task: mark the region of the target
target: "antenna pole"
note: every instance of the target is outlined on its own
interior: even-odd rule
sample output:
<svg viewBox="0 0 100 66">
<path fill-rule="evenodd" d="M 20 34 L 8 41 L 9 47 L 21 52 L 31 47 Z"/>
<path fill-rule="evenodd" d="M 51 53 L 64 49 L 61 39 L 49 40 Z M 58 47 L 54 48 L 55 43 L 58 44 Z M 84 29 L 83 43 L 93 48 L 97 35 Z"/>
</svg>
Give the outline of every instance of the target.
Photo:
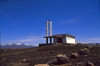
<svg viewBox="0 0 100 66">
<path fill-rule="evenodd" d="M 48 20 L 46 23 L 46 35 L 48 38 Z"/>
<path fill-rule="evenodd" d="M 52 36 L 52 21 L 49 22 L 50 26 L 50 36 Z"/>
</svg>

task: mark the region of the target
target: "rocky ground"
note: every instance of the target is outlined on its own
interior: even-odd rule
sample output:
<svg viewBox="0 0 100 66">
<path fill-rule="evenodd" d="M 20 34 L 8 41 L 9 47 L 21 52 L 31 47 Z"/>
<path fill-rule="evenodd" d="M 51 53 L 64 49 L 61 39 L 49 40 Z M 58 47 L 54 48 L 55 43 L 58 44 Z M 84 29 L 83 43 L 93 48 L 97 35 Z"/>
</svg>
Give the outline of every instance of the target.
<svg viewBox="0 0 100 66">
<path fill-rule="evenodd" d="M 71 45 L 67 44 L 69 45 L 58 45 L 44 46 L 35 48 L 19 49 L 8 49 L 0 50 L 1 54 L 0 62 L 1 66 L 33 66 L 37 64 L 47 64 L 48 62 L 48 65 L 55 66 L 88 66 L 90 65 L 86 65 L 90 63 L 91 66 L 100 66 L 100 47 L 99 45 L 95 46 L 82 45 Z M 44 65 L 39 65 L 42 66 L 46 66 Z M 55 60 L 57 61 L 54 61 Z M 61 62 L 63 63 L 60 63 Z"/>
</svg>

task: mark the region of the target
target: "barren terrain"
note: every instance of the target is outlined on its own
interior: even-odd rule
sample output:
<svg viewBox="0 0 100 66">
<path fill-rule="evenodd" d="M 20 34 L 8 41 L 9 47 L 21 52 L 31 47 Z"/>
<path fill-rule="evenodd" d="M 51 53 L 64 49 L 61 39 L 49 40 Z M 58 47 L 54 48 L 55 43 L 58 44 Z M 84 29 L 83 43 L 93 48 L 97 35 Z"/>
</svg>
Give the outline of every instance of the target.
<svg viewBox="0 0 100 66">
<path fill-rule="evenodd" d="M 70 57 L 71 53 L 78 53 L 79 49 L 82 49 L 88 46 L 89 45 L 52 45 L 50 46 L 44 46 L 35 48 L 19 49 L 7 49 L 1 50 L 1 56 L 0 60 L 1 66 L 34 66 L 36 64 L 46 64 L 46 63 L 55 59 L 56 59 L 56 55 L 59 54 L 63 54 L 67 56 L 68 57 Z M 78 58 L 74 59 L 69 59 L 69 63 L 73 66 L 84 66 L 84 63 L 85 65 L 87 61 L 93 62 L 92 63 L 96 66 L 100 66 L 100 46 L 98 45 L 96 46 L 91 46 L 91 49 L 89 49 L 90 51 L 88 55 L 79 55 Z M 64 65 L 59 65 L 62 66 Z M 79 64 L 81 65 L 78 65 Z"/>
</svg>

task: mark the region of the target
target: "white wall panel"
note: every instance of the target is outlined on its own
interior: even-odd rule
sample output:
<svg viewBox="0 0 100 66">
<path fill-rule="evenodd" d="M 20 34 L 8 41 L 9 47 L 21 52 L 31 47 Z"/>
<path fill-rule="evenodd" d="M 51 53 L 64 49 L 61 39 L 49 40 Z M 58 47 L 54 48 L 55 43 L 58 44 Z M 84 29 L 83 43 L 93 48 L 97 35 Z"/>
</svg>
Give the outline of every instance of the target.
<svg viewBox="0 0 100 66">
<path fill-rule="evenodd" d="M 66 36 L 67 43 L 74 44 L 76 44 L 75 38 L 67 37 Z"/>
</svg>

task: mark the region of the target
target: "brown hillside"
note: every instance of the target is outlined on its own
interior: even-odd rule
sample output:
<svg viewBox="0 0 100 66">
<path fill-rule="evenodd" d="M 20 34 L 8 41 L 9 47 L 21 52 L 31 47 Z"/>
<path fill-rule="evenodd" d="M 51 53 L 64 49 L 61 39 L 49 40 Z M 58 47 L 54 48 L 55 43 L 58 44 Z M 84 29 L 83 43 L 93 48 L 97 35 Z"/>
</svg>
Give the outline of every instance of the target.
<svg viewBox="0 0 100 66">
<path fill-rule="evenodd" d="M 83 49 L 89 46 L 85 45 L 54 45 L 52 46 L 44 46 L 35 48 L 19 49 L 9 49 L 1 50 L 1 56 L 0 60 L 1 66 L 34 66 L 36 64 L 46 64 L 46 63 L 55 59 L 56 59 L 56 55 L 59 54 L 63 54 L 69 57 L 69 61 L 68 65 L 69 64 L 68 66 L 84 66 L 87 62 L 88 61 L 92 62 L 95 66 L 100 66 L 100 47 L 96 46 L 91 46 L 93 47 L 89 48 L 89 54 L 85 55 L 80 55 L 76 58 L 74 59 L 70 58 L 72 52 L 73 53 L 79 53 L 79 49 Z M 63 64 L 59 66 L 64 66 L 64 64 Z"/>
</svg>

